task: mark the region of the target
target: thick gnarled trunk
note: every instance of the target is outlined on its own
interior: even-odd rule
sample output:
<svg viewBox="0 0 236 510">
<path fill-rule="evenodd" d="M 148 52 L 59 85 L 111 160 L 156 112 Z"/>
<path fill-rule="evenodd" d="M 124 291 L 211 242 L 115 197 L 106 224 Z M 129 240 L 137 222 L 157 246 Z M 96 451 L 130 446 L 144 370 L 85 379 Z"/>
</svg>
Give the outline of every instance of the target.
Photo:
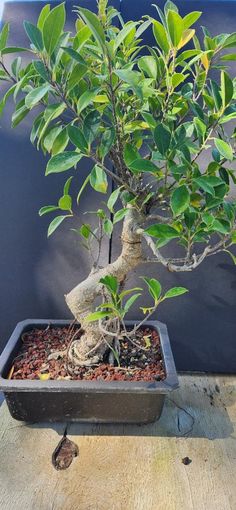
<svg viewBox="0 0 236 510">
<path fill-rule="evenodd" d="M 130 207 L 124 221 L 121 239 L 122 247 L 121 253 L 115 261 L 102 268 L 90 273 L 86 279 L 75 287 L 70 293 L 65 296 L 66 302 L 73 315 L 79 322 L 84 332 L 80 339 L 73 342 L 70 348 L 69 355 L 70 360 L 79 365 L 91 365 L 101 361 L 107 348 L 107 345 L 102 336 L 97 323 L 86 323 L 86 317 L 94 310 L 96 297 L 101 296 L 102 286 L 99 279 L 107 275 L 114 275 L 120 283 L 124 280 L 128 272 L 142 263 L 142 247 L 141 238 L 137 231 L 141 220 L 140 215 L 135 209 Z M 112 337 L 106 338 L 110 342 Z"/>
</svg>

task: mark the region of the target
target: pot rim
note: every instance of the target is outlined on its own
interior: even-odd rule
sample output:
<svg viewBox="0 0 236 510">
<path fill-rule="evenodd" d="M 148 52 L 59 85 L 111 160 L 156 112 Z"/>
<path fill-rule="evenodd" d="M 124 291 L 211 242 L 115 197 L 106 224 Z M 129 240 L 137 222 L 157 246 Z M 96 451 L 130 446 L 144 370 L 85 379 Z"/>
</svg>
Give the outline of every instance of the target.
<svg viewBox="0 0 236 510">
<path fill-rule="evenodd" d="M 18 323 L 15 328 L 0 357 L 0 390 L 4 392 L 66 392 L 71 392 L 88 393 L 92 392 L 103 393 L 115 393 L 118 391 L 122 393 L 145 393 L 166 394 L 177 388 L 179 384 L 173 356 L 171 348 L 166 324 L 156 320 L 145 322 L 144 327 L 147 326 L 155 329 L 159 332 L 163 360 L 165 368 L 166 376 L 165 380 L 152 382 L 140 381 L 93 381 L 53 380 L 44 381 L 38 380 L 12 380 L 6 379 L 3 375 L 6 371 L 10 369 L 9 365 L 13 360 L 22 333 L 34 327 L 53 325 L 56 326 L 61 326 L 70 324 L 72 320 L 27 319 Z M 128 320 L 124 323 L 128 326 L 132 326 L 139 321 Z"/>
</svg>

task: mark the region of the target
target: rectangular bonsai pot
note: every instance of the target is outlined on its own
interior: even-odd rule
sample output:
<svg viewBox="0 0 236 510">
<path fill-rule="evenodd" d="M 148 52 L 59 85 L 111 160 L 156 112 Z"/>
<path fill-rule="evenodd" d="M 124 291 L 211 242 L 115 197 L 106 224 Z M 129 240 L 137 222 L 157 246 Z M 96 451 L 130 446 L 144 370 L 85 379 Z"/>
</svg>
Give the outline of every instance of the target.
<svg viewBox="0 0 236 510">
<path fill-rule="evenodd" d="M 62 421 L 75 422 L 114 423 L 151 423 L 160 417 L 164 402 L 165 395 L 178 387 L 178 380 L 168 335 L 166 325 L 158 321 L 147 321 L 145 326 L 156 329 L 160 336 L 161 348 L 166 374 L 165 380 L 152 382 L 105 381 L 35 380 L 11 380 L 7 379 L 12 363 L 18 352 L 21 344 L 21 334 L 35 327 L 44 329 L 50 324 L 54 326 L 61 327 L 71 323 L 71 321 L 61 320 L 32 320 L 23 321 L 18 323 L 0 357 L 0 388 L 4 393 L 9 410 L 13 418 L 27 422 L 57 422 Z M 126 325 L 133 326 L 135 321 L 127 321 Z"/>
</svg>

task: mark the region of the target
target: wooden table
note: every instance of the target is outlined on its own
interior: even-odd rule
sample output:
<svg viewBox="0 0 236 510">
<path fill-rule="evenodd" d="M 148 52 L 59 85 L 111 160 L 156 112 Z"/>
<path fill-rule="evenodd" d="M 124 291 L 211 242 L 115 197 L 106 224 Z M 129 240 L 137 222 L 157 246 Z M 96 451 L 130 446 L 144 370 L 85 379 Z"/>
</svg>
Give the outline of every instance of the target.
<svg viewBox="0 0 236 510">
<path fill-rule="evenodd" d="M 161 419 L 154 424 L 143 426 L 84 425 L 73 424 L 68 426 L 68 438 L 74 441 L 79 447 L 79 456 L 75 458 L 67 470 L 58 471 L 52 466 L 51 457 L 52 453 L 65 431 L 65 424 L 37 424 L 29 425 L 13 420 L 9 415 L 5 402 L 0 409 L 0 434 L 1 438 L 0 471 L 0 510 L 222 510 L 236 510 L 236 377 L 185 375 L 180 377 L 180 387 L 166 402 Z M 185 466 L 181 460 L 187 456 L 192 462 Z"/>
</svg>

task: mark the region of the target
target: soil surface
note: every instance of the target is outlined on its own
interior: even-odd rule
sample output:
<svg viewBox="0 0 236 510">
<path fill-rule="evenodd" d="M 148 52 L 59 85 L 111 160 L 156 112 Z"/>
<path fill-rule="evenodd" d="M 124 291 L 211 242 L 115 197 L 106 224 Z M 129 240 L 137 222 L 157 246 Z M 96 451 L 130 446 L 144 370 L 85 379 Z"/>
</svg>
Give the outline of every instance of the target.
<svg viewBox="0 0 236 510">
<path fill-rule="evenodd" d="M 50 326 L 45 329 L 40 329 L 36 328 L 23 334 L 21 339 L 22 345 L 17 356 L 14 360 L 8 378 L 12 379 L 69 380 L 99 380 L 112 381 L 116 380 L 135 381 L 151 381 L 162 380 L 166 377 L 164 365 L 162 358 L 159 335 L 157 331 L 147 328 L 140 330 L 136 332 L 135 345 L 126 339 L 121 339 L 120 344 L 121 349 L 120 356 L 120 366 L 114 366 L 108 363 L 108 359 L 96 366 L 90 367 L 78 367 L 74 368 L 68 361 L 66 353 L 70 344 L 76 333 L 76 328 L 78 332 L 77 339 L 81 333 L 77 327 L 54 327 Z M 52 359 L 57 351 L 65 352 L 57 359 Z"/>
</svg>

